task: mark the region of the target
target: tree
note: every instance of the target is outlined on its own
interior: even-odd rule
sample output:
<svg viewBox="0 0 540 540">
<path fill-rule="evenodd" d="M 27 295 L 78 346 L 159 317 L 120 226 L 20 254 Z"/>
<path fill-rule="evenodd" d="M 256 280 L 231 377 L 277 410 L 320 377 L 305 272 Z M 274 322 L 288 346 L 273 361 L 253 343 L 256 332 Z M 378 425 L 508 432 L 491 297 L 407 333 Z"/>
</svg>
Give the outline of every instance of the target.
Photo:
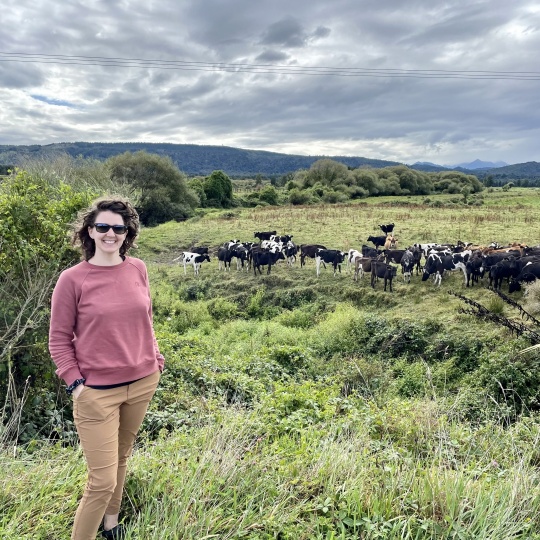
<svg viewBox="0 0 540 540">
<path fill-rule="evenodd" d="M 134 153 L 126 152 L 120 155 L 109 158 L 106 162 L 112 179 L 129 183 L 139 191 L 139 198 L 137 209 L 140 215 L 140 219 L 143 224 L 151 226 L 173 220 L 179 221 L 192 216 L 194 208 L 199 204 L 199 200 L 195 192 L 188 187 L 186 177 L 176 166 L 169 157 L 139 151 Z"/>
<path fill-rule="evenodd" d="M 58 384 L 47 349 L 49 303 L 51 291 L 60 271 L 79 258 L 79 254 L 69 245 L 68 226 L 80 209 L 85 207 L 96 194 L 90 191 L 78 192 L 61 181 L 50 181 L 48 171 L 45 175 L 19 170 L 0 183 L 0 312 L 0 396 L 6 389 L 6 395 L 2 397 L 3 411 L 0 415 L 0 435 L 28 441 L 46 422 L 47 408 L 54 409 L 55 390 Z M 10 418 L 17 418 L 17 429 L 13 432 Z M 40 384 L 33 385 L 30 381 L 38 379 Z"/>
<path fill-rule="evenodd" d="M 208 206 L 228 207 L 232 205 L 233 199 L 233 187 L 230 179 L 222 170 L 216 170 L 211 173 L 211 175 L 206 178 L 203 184 L 204 190 L 206 194 Z"/>
</svg>

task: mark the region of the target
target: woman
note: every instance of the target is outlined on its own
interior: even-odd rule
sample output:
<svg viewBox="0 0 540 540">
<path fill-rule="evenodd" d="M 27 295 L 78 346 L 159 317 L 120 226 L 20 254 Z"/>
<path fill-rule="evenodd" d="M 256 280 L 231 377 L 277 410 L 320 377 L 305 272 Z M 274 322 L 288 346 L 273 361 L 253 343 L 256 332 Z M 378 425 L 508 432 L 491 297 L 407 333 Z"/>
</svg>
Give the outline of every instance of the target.
<svg viewBox="0 0 540 540">
<path fill-rule="evenodd" d="M 72 394 L 74 418 L 88 468 L 88 481 L 76 513 L 71 540 L 93 540 L 103 519 L 102 536 L 110 539 L 123 538 L 123 529 L 118 520 L 122 493 L 126 474 L 126 463 L 149 403 L 155 391 L 164 363 L 154 335 L 147 269 L 141 260 L 126 256 L 139 231 L 138 214 L 128 201 L 120 198 L 97 199 L 81 216 L 73 236 L 74 244 L 80 243 L 84 258 L 82 262 L 62 272 L 56 285 L 52 297 L 49 349 L 57 368 L 56 373 L 67 383 L 67 392 Z"/>
</svg>

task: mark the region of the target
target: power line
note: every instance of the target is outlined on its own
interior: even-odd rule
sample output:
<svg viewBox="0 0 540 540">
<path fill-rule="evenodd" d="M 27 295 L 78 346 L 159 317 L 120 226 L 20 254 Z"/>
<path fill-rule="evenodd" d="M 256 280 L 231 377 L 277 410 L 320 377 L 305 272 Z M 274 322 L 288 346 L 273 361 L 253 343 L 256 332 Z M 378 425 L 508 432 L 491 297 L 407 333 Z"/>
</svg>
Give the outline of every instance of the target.
<svg viewBox="0 0 540 540">
<path fill-rule="evenodd" d="M 77 55 L 55 55 L 35 53 L 7 52 L 0 51 L 0 62 L 7 62 L 72 65 L 171 70 L 238 73 L 324 76 L 357 77 L 410 78 L 433 79 L 474 79 L 497 80 L 540 80 L 540 72 L 532 71 L 500 71 L 478 70 L 473 71 L 455 70 L 437 70 L 381 68 L 368 68 L 317 66 L 296 66 L 264 64 L 209 62 L 201 62 L 178 60 L 164 60 L 133 58 L 91 56 Z"/>
</svg>

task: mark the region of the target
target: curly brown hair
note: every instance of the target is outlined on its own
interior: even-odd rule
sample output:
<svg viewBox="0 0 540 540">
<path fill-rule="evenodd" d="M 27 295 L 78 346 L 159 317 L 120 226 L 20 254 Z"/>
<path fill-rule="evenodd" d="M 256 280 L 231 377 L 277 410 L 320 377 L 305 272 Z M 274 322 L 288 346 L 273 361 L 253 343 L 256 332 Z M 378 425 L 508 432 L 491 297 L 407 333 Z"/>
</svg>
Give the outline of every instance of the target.
<svg viewBox="0 0 540 540">
<path fill-rule="evenodd" d="M 90 207 L 80 212 L 77 220 L 74 224 L 72 241 L 73 245 L 81 248 L 83 258 L 87 261 L 93 257 L 95 253 L 95 241 L 89 236 L 88 228 L 94 226 L 96 216 L 103 211 L 111 211 L 121 216 L 128 230 L 124 241 L 120 249 L 120 254 L 123 258 L 127 253 L 131 247 L 137 247 L 134 243 L 140 228 L 138 213 L 130 202 L 125 198 L 118 196 L 112 196 L 108 197 L 102 197 L 95 200 Z"/>
</svg>

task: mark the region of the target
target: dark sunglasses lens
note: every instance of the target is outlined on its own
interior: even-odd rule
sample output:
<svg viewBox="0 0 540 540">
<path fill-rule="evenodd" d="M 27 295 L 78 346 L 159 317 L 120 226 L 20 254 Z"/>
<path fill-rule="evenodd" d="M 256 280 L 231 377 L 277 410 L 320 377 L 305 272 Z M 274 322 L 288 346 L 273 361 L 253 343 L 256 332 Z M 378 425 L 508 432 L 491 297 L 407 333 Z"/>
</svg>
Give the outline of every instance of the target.
<svg viewBox="0 0 540 540">
<path fill-rule="evenodd" d="M 127 227 L 124 225 L 111 225 L 113 226 L 106 224 L 95 224 L 94 226 L 97 232 L 101 233 L 105 233 L 109 231 L 112 227 L 114 233 L 117 234 L 123 234 L 127 231 Z"/>
</svg>

